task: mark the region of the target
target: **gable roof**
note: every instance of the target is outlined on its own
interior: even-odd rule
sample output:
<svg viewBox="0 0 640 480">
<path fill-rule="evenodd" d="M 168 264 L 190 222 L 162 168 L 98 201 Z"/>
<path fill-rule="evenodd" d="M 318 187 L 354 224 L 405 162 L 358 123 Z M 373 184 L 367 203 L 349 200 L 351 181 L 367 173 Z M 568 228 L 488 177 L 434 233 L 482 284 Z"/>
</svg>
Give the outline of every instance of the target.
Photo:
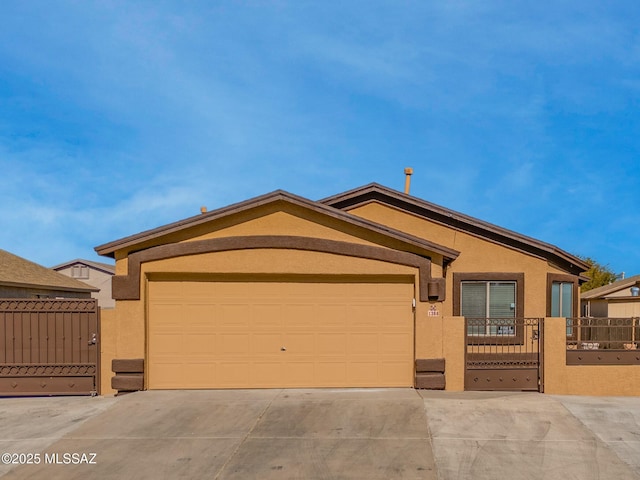
<svg viewBox="0 0 640 480">
<path fill-rule="evenodd" d="M 581 299 L 591 299 L 604 298 L 616 292 L 633 286 L 640 285 L 640 275 L 634 275 L 636 276 L 629 277 L 625 279 L 619 280 L 607 285 L 595 288 L 581 294 Z"/>
<path fill-rule="evenodd" d="M 477 236 L 492 242 L 510 247 L 546 259 L 551 263 L 569 272 L 578 275 L 588 269 L 588 265 L 580 259 L 555 246 L 481 220 L 400 192 L 375 183 L 360 187 L 320 200 L 321 203 L 340 209 L 349 209 L 376 201 L 430 220 L 436 223 Z"/>
<path fill-rule="evenodd" d="M 283 202 L 310 210 L 391 239 L 398 240 L 406 244 L 415 253 L 428 256 L 429 252 L 442 255 L 446 263 L 454 260 L 459 255 L 458 251 L 362 218 L 344 211 L 298 196 L 282 190 L 277 190 L 273 192 L 215 210 L 207 212 L 173 223 L 123 238 L 112 242 L 95 247 L 96 253 L 114 258 L 116 250 L 124 249 L 135 250 L 142 244 L 152 241 L 154 246 L 169 243 L 166 239 L 168 235 L 245 211 L 251 210 L 264 205 Z"/>
<path fill-rule="evenodd" d="M 115 267 L 113 264 L 109 264 L 100 262 L 91 261 L 83 259 L 76 259 L 66 262 L 54 266 L 50 269 L 57 271 L 79 264 L 81 264 L 108 274 L 115 274 Z"/>
<path fill-rule="evenodd" d="M 0 250 L 0 285 L 17 287 L 36 288 L 40 288 L 50 290 L 58 290 L 78 292 L 96 292 L 100 290 L 57 272 L 13 254 L 1 249 Z"/>
</svg>

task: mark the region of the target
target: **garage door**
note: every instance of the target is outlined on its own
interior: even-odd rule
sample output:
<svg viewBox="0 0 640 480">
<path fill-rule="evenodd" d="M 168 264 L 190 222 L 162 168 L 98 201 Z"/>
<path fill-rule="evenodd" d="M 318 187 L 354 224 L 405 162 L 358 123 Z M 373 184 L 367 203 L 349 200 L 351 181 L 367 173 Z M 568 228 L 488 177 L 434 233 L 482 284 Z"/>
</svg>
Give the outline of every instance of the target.
<svg viewBox="0 0 640 480">
<path fill-rule="evenodd" d="M 152 281 L 149 286 L 148 365 L 148 385 L 150 389 L 214 388 L 340 387 L 413 386 L 413 283 L 380 283 L 174 282 Z"/>
</svg>

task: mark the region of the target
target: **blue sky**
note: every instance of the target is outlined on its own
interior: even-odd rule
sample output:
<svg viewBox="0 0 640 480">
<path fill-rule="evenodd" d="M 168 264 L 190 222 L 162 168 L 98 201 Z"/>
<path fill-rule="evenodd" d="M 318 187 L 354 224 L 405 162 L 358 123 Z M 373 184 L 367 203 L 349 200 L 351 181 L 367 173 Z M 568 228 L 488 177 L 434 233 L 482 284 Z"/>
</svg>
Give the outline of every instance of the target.
<svg viewBox="0 0 640 480">
<path fill-rule="evenodd" d="M 592 257 L 616 271 L 640 275 L 640 9 L 637 2 L 581 2 L 454 1 L 324 2 L 6 1 L 0 5 L 0 247 L 48 267 L 77 257 L 99 260 L 92 247 L 199 213 L 201 204 L 213 209 L 280 188 L 315 200 L 374 181 L 402 191 L 405 166 L 414 167 L 411 194 L 556 245 L 570 253 Z"/>
</svg>

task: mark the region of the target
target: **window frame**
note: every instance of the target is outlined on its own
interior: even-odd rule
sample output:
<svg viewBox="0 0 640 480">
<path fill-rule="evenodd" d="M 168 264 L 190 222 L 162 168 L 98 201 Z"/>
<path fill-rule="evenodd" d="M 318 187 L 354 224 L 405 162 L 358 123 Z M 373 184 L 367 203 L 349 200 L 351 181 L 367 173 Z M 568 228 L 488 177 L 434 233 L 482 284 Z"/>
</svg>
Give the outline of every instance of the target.
<svg viewBox="0 0 640 480">
<path fill-rule="evenodd" d="M 572 293 L 572 301 L 571 316 L 566 318 L 574 318 L 578 316 L 579 308 L 579 280 L 577 276 L 549 273 L 547 276 L 547 288 L 546 317 L 552 317 L 552 289 L 554 284 L 573 284 Z M 566 335 L 567 339 L 575 339 L 577 335 L 574 328 L 571 333 Z M 567 320 L 567 328 L 571 327 Z"/>
<path fill-rule="evenodd" d="M 515 320 L 524 318 L 524 299 L 525 277 L 524 273 L 496 272 L 457 273 L 453 272 L 453 312 L 454 316 L 461 316 L 461 302 L 462 282 L 514 282 L 516 291 L 515 296 L 516 305 L 514 319 L 515 331 L 513 335 L 467 335 L 465 331 L 468 344 L 522 344 L 524 340 L 524 329 L 518 326 L 518 322 Z"/>
<path fill-rule="evenodd" d="M 81 280 L 90 278 L 90 270 L 89 266 L 81 264 L 76 264 L 71 267 L 70 277 L 72 278 Z"/>
</svg>

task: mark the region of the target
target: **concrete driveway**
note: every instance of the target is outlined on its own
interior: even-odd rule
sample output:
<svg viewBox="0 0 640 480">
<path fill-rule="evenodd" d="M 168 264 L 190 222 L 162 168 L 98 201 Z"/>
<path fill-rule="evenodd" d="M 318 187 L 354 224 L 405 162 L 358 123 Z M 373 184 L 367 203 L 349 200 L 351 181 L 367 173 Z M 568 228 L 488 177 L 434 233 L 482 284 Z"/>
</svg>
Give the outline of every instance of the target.
<svg viewBox="0 0 640 480">
<path fill-rule="evenodd" d="M 460 393 L 417 391 L 411 389 L 156 391 L 141 392 L 120 397 L 96 397 L 0 399 L 0 453 L 31 454 L 39 454 L 39 463 L 28 465 L 0 465 L 2 478 L 99 479 L 432 479 L 640 479 L 640 402 L 635 398 L 562 397 L 525 393 Z M 18 464 L 27 457 L 15 458 Z"/>
</svg>

